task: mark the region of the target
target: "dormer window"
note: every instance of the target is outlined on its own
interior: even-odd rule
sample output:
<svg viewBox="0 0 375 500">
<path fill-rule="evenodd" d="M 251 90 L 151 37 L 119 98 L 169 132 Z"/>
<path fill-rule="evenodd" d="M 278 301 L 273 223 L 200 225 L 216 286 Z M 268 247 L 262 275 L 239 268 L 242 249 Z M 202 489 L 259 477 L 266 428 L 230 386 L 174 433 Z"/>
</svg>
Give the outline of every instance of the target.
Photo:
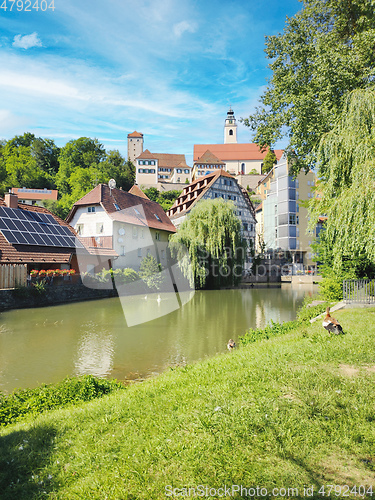
<svg viewBox="0 0 375 500">
<path fill-rule="evenodd" d="M 95 213 L 96 210 L 94 209 L 97 207 L 93 206 L 90 206 L 92 207 L 88 207 L 88 212 L 91 213 Z"/>
<path fill-rule="evenodd" d="M 139 209 L 134 208 L 134 210 L 137 215 L 141 215 L 139 211 L 137 210 Z"/>
<path fill-rule="evenodd" d="M 159 221 L 161 221 L 161 218 L 156 214 L 154 214 L 155 218 Z"/>
<path fill-rule="evenodd" d="M 117 203 L 114 203 L 114 206 L 117 211 L 120 211 L 120 208 Z"/>
</svg>

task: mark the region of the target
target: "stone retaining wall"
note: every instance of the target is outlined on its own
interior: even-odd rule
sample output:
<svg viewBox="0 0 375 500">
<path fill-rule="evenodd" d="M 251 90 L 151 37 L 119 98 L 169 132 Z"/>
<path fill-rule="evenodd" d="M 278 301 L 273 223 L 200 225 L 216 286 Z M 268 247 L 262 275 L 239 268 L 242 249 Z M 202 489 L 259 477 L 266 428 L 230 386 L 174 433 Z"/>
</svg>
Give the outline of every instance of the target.
<svg viewBox="0 0 375 500">
<path fill-rule="evenodd" d="M 0 290 L 0 311 L 12 309 L 27 308 L 41 307 L 64 303 L 83 301 L 117 296 L 117 292 L 113 290 L 94 289 L 88 288 L 81 284 L 72 284 L 53 287 L 55 286 L 46 287 L 46 292 L 38 295 L 37 291 L 31 288 L 7 289 Z"/>
</svg>

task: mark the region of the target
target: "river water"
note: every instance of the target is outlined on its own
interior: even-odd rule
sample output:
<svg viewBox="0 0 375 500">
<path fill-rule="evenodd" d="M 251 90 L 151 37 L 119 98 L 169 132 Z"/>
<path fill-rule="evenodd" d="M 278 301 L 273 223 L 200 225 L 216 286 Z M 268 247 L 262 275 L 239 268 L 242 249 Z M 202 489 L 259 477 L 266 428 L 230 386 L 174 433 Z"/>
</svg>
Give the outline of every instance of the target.
<svg viewBox="0 0 375 500">
<path fill-rule="evenodd" d="M 174 294 L 127 297 L 122 305 L 118 298 L 106 299 L 40 308 L 8 311 L 0 313 L 0 391 L 7 393 L 17 388 L 31 388 L 43 383 L 58 382 L 67 376 L 89 374 L 121 380 L 144 378 L 161 372 L 170 366 L 187 363 L 225 351 L 227 342 L 231 337 L 235 340 L 249 328 L 263 327 L 272 320 L 281 322 L 294 319 L 305 295 L 314 292 L 313 286 L 284 284 L 281 288 L 261 288 L 214 291 L 200 291 L 181 297 L 183 306 L 169 313 L 176 301 Z M 132 326 L 128 327 L 125 317 Z"/>
</svg>

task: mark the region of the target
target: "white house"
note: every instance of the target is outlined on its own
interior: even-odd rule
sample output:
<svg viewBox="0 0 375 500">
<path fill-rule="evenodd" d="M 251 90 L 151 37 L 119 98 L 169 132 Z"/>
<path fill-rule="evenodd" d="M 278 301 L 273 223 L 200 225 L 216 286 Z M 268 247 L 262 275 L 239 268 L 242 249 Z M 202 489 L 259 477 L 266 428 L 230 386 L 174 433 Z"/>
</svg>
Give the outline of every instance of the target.
<svg viewBox="0 0 375 500">
<path fill-rule="evenodd" d="M 163 267 L 167 265 L 167 248 L 169 235 L 177 231 L 159 204 L 148 199 L 145 195 L 138 196 L 116 188 L 111 189 L 107 184 L 100 184 L 75 203 L 67 219 L 70 225 L 74 227 L 80 237 L 88 248 L 99 248 L 101 256 L 107 251 L 116 253 L 111 259 L 111 264 L 113 269 L 130 267 L 138 271 L 142 259 L 148 254 L 152 254 Z M 102 261 L 98 259 L 96 273 L 103 268 Z M 92 271 L 93 267 L 87 270 Z"/>
</svg>

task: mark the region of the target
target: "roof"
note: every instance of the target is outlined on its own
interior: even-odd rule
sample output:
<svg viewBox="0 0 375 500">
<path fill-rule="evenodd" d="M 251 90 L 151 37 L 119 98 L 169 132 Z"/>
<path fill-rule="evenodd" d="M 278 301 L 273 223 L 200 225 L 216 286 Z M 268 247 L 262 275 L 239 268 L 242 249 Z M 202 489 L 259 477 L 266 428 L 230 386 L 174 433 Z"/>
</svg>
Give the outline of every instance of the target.
<svg viewBox="0 0 375 500">
<path fill-rule="evenodd" d="M 145 199 L 149 199 L 145 193 L 135 184 L 134 184 L 128 192 L 133 195 L 145 198 Z"/>
<path fill-rule="evenodd" d="M 173 220 L 174 218 L 179 217 L 189 212 L 198 201 L 203 197 L 206 192 L 214 183 L 219 177 L 227 177 L 236 181 L 234 177 L 224 170 L 220 169 L 203 177 L 197 179 L 192 183 L 184 188 L 183 192 L 181 194 L 175 201 L 172 207 L 167 211 L 167 215 Z"/>
<path fill-rule="evenodd" d="M 206 150 L 203 154 L 203 155 L 199 157 L 196 161 L 196 163 L 219 164 L 224 165 L 225 165 L 225 162 L 223 162 L 213 154 L 210 150 Z"/>
<path fill-rule="evenodd" d="M 259 145 L 252 143 L 246 143 L 242 144 L 234 143 L 229 143 L 225 144 L 194 144 L 194 154 L 193 159 L 196 163 L 200 157 L 208 150 L 214 155 L 222 161 L 255 160 L 263 160 L 268 152 L 268 148 L 262 151 L 259 149 Z M 278 161 L 281 157 L 283 153 L 283 150 L 274 150 Z"/>
<path fill-rule="evenodd" d="M 96 205 L 100 205 L 113 220 L 124 222 L 140 226 L 144 226 L 159 230 L 176 233 L 176 229 L 160 205 L 153 201 L 116 188 L 110 189 L 107 184 L 100 184 L 75 203 L 66 220 L 70 222 L 78 208 L 81 206 Z M 144 213 L 144 217 L 133 210 L 127 210 L 127 209 L 141 205 Z"/>
<path fill-rule="evenodd" d="M 13 245 L 8 242 L 0 231 L 0 263 L 40 263 L 59 264 L 64 263 L 69 264 L 74 252 L 65 248 L 57 247 L 48 247 L 23 244 L 25 245 Z M 52 216 L 61 226 L 66 226 L 70 229 L 74 236 L 76 236 L 74 229 L 67 223 L 43 207 L 27 205 L 28 204 L 19 203 L 17 208 L 34 212 L 45 213 Z M 0 206 L 7 206 L 3 199 L 0 197 Z"/>
<path fill-rule="evenodd" d="M 147 149 L 146 149 L 136 158 L 139 159 L 155 159 L 155 156 Z"/>
<path fill-rule="evenodd" d="M 58 190 L 46 189 L 38 189 L 20 188 L 14 187 L 16 188 L 11 188 L 11 193 L 17 194 L 20 199 L 36 200 L 49 199 L 53 200 L 57 200 L 58 194 Z"/>
<path fill-rule="evenodd" d="M 158 168 L 175 168 L 181 164 L 187 166 L 186 161 L 185 155 L 183 154 L 156 153 L 152 153 L 147 149 L 141 153 L 136 159 L 154 159 L 158 160 Z"/>
<path fill-rule="evenodd" d="M 129 133 L 127 137 L 130 138 L 132 137 L 137 138 L 143 138 L 143 134 L 136 131 L 133 131 L 135 132 Z"/>
</svg>

